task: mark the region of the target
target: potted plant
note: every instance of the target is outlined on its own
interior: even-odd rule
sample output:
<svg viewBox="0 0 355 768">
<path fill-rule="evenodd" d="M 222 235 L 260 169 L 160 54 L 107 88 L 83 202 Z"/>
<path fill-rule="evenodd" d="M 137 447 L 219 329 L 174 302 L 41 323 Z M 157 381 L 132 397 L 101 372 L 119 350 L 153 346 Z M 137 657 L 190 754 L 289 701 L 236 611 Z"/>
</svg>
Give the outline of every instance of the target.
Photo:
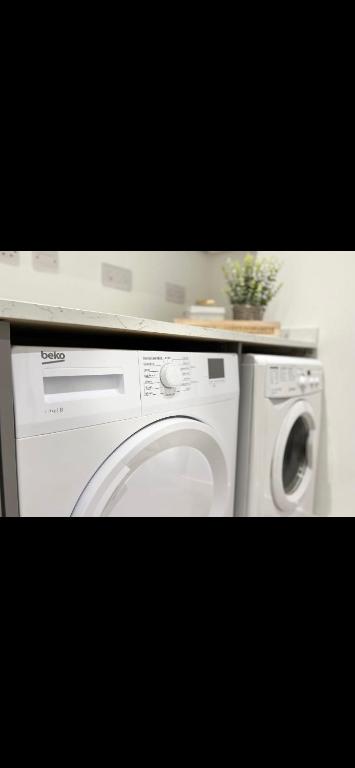
<svg viewBox="0 0 355 768">
<path fill-rule="evenodd" d="M 237 320 L 262 320 L 267 306 L 281 288 L 281 284 L 277 284 L 277 278 L 282 265 L 273 257 L 267 257 L 261 258 L 247 253 L 242 261 L 229 259 L 223 267 L 223 271 L 227 282 L 226 292 L 229 297 L 233 310 L 233 318 Z"/>
</svg>

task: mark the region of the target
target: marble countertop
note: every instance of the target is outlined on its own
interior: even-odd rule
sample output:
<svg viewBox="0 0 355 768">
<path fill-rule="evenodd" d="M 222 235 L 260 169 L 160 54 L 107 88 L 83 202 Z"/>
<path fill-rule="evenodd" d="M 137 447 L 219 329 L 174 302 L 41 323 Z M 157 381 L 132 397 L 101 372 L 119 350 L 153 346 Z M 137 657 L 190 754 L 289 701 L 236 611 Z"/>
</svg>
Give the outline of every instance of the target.
<svg viewBox="0 0 355 768">
<path fill-rule="evenodd" d="M 314 328 L 294 329 L 283 329 L 281 336 L 260 335 L 218 330 L 177 324 L 173 323 L 116 314 L 108 314 L 94 311 L 24 302 L 0 298 L 0 319 L 28 325 L 40 323 L 75 328 L 96 329 L 175 337 L 185 337 L 193 339 L 254 344 L 259 346 L 288 347 L 307 349 L 316 349 L 318 342 L 318 329 Z"/>
</svg>

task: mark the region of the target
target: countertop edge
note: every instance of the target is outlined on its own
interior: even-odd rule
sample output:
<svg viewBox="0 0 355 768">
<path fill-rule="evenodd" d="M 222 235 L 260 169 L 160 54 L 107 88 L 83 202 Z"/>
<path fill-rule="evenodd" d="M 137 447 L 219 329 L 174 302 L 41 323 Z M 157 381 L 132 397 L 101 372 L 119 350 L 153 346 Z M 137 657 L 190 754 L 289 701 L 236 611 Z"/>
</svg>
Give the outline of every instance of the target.
<svg viewBox="0 0 355 768">
<path fill-rule="evenodd" d="M 39 304 L 5 299 L 0 299 L 0 320 L 24 324 L 45 324 L 78 329 L 95 330 L 175 337 L 220 342 L 241 343 L 251 345 L 297 348 L 313 350 L 317 348 L 318 340 L 318 332 L 317 328 L 305 330 L 304 338 L 295 338 L 296 329 L 286 331 L 288 336 L 278 336 L 238 333 L 194 326 L 180 325 L 172 322 L 115 314 L 100 313 L 95 311 Z"/>
</svg>

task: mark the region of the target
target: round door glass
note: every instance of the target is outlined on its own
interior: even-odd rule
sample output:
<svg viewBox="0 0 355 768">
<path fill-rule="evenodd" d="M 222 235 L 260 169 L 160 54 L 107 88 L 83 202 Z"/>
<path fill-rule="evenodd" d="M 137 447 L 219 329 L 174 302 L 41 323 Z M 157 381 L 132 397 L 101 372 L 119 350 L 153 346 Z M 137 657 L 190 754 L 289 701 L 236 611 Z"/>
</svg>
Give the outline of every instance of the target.
<svg viewBox="0 0 355 768">
<path fill-rule="evenodd" d="M 107 502 L 102 512 L 103 516 L 113 516 L 126 517 L 143 516 L 154 517 L 158 516 L 171 517 L 208 516 L 211 509 L 214 491 L 213 474 L 209 463 L 204 455 L 199 451 L 191 447 L 173 447 L 147 459 L 131 474 L 118 485 Z"/>
<path fill-rule="evenodd" d="M 310 430 L 305 418 L 299 417 L 293 426 L 288 439 L 285 451 L 283 463 L 283 484 L 284 490 L 287 495 L 293 494 L 300 486 L 304 478 L 307 468 L 307 446 Z"/>
</svg>

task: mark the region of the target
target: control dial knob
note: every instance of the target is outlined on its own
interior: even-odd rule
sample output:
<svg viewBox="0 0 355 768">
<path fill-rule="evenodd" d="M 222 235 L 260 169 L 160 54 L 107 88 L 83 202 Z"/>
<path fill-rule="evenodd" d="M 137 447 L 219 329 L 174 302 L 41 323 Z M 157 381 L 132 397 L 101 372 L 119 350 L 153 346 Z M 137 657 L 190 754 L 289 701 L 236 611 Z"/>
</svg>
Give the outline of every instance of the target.
<svg viewBox="0 0 355 768">
<path fill-rule="evenodd" d="M 183 376 L 181 370 L 176 364 L 169 363 L 164 365 L 160 372 L 160 378 L 163 385 L 167 388 L 171 389 L 175 389 L 183 384 Z"/>
<path fill-rule="evenodd" d="M 307 378 L 303 375 L 301 375 L 299 379 L 299 385 L 302 389 L 306 387 L 307 382 Z"/>
</svg>

